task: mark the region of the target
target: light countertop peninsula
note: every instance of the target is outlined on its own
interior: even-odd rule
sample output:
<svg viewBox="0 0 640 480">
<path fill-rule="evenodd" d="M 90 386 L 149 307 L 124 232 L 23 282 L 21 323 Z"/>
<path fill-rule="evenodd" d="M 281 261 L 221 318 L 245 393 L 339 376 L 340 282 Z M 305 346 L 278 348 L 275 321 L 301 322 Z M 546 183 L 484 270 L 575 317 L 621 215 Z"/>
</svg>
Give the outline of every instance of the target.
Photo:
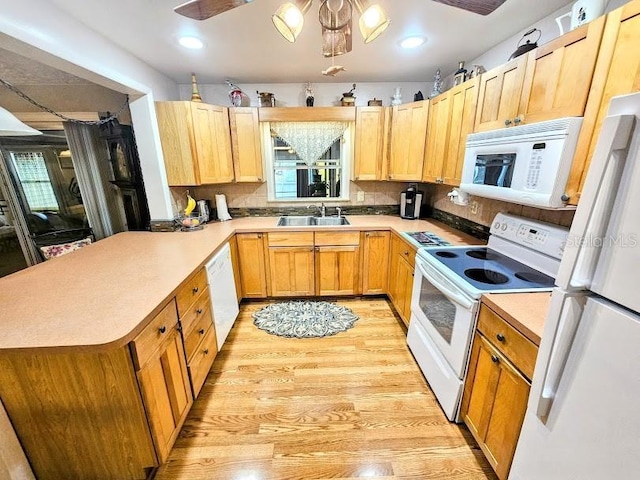
<svg viewBox="0 0 640 480">
<path fill-rule="evenodd" d="M 406 220 L 392 216 L 363 215 L 347 217 L 351 224 L 344 226 L 276 227 L 278 217 L 248 217 L 207 224 L 202 231 L 162 233 L 140 232 L 125 232 L 104 239 L 71 254 L 59 257 L 0 279 L 0 327 L 0 350 L 51 349 L 62 351 L 102 351 L 123 346 L 133 339 L 175 294 L 181 284 L 198 270 L 234 233 L 253 232 L 315 230 L 392 230 L 398 232 L 429 231 L 454 244 L 481 244 L 479 240 L 434 220 Z"/>
</svg>

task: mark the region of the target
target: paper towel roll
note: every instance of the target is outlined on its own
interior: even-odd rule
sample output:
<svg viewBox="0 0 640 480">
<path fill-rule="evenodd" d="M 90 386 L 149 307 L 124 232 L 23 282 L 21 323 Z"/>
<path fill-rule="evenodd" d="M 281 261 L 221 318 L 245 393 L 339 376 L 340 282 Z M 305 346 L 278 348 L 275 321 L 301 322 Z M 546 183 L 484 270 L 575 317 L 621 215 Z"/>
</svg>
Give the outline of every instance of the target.
<svg viewBox="0 0 640 480">
<path fill-rule="evenodd" d="M 229 213 L 226 201 L 226 198 L 224 194 L 216 194 L 215 199 L 218 219 L 222 221 L 229 220 L 232 218 Z"/>
</svg>

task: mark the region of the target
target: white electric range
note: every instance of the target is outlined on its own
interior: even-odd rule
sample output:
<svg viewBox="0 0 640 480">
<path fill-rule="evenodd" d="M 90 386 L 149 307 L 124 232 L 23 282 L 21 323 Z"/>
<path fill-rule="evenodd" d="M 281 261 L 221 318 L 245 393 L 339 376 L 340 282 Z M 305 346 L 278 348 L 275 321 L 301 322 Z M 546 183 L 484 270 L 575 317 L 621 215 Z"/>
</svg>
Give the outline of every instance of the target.
<svg viewBox="0 0 640 480">
<path fill-rule="evenodd" d="M 419 249 L 417 254 L 411 305 L 411 317 L 407 338 L 407 342 L 426 379 L 448 418 L 453 421 L 458 421 L 463 386 L 480 300 L 483 293 L 501 293 L 551 291 L 568 234 L 568 229 L 525 218 L 499 213 L 493 221 L 487 247 L 469 246 L 433 246 Z"/>
</svg>

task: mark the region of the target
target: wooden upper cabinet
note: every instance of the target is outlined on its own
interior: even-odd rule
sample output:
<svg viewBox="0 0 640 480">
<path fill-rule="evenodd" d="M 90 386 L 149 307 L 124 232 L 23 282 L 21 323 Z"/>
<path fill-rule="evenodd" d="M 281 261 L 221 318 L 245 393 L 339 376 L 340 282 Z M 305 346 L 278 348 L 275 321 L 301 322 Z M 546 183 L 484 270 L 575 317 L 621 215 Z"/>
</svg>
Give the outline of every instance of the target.
<svg viewBox="0 0 640 480">
<path fill-rule="evenodd" d="M 429 101 L 420 101 L 396 106 L 392 108 L 390 154 L 387 179 L 397 181 L 418 181 L 422 179 L 423 162 L 429 107 Z"/>
<path fill-rule="evenodd" d="M 527 57 L 523 55 L 481 75 L 474 132 L 492 130 L 512 125 L 518 112 L 520 94 L 521 94 L 525 71 Z"/>
<path fill-rule="evenodd" d="M 429 116 L 424 159 L 424 166 L 422 180 L 426 182 L 431 182 L 442 183 L 442 171 L 448 155 L 447 148 L 449 139 L 448 134 L 451 117 L 451 97 L 450 90 L 430 100 L 430 112 Z"/>
<path fill-rule="evenodd" d="M 187 186 L 230 182 L 234 180 L 229 129 L 228 108 L 194 102 L 179 101 L 181 102 L 156 102 L 156 111 L 169 186 Z"/>
<path fill-rule="evenodd" d="M 570 198 L 569 204 L 577 204 L 596 145 L 604 118 L 607 114 L 611 97 L 640 91 L 640 56 L 637 49 L 640 44 L 640 0 L 634 0 L 611 12 L 607 15 L 599 53 L 584 115 L 584 119 L 566 191 Z"/>
<path fill-rule="evenodd" d="M 528 54 L 525 75 L 518 113 L 523 122 L 532 123 L 570 116 L 583 116 L 592 81 L 593 74 L 605 24 L 605 17 L 602 16 L 577 29 L 570 32 L 538 48 Z"/>
<path fill-rule="evenodd" d="M 356 114 L 355 151 L 354 160 L 354 172 L 353 176 L 354 180 L 359 180 L 364 181 L 385 179 L 382 176 L 382 168 L 384 157 L 385 137 L 386 133 L 385 126 L 385 107 L 356 107 Z"/>
<path fill-rule="evenodd" d="M 232 148 L 235 177 L 237 182 L 262 182 L 264 178 L 263 173 L 263 162 L 258 112 L 257 107 L 238 107 L 229 109 Z"/>
<path fill-rule="evenodd" d="M 447 154 L 445 159 L 442 173 L 443 183 L 450 185 L 459 185 L 461 181 L 467 135 L 473 132 L 475 119 L 479 88 L 480 79 L 477 77 L 473 79 L 453 88 L 450 92 L 450 103 L 451 117 L 448 132 Z"/>
</svg>

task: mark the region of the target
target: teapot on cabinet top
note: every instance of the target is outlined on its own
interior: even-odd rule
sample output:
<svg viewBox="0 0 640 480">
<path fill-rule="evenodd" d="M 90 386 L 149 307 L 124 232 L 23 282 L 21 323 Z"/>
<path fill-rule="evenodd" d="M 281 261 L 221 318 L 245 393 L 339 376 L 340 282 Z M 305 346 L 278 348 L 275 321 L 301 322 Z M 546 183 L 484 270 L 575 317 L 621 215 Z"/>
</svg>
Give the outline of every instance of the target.
<svg viewBox="0 0 640 480">
<path fill-rule="evenodd" d="M 589 22 L 602 15 L 604 12 L 606 1 L 604 0 L 577 0 L 572 6 L 571 11 L 556 18 L 556 21 L 560 30 L 560 34 L 562 35 L 568 31 L 573 30 L 584 24 Z M 570 30 L 565 31 L 562 21 L 566 17 L 570 17 Z"/>
</svg>

